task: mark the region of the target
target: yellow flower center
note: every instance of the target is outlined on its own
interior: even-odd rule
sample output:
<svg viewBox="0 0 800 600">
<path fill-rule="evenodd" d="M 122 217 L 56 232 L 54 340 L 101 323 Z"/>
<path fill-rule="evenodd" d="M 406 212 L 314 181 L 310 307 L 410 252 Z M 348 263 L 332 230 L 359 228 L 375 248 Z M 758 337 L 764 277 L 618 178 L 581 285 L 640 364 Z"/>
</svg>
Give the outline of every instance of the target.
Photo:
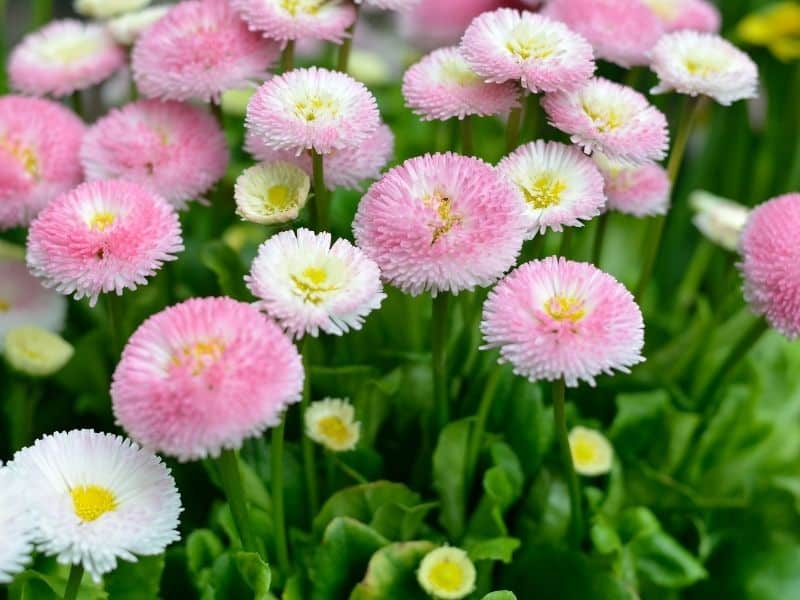
<svg viewBox="0 0 800 600">
<path fill-rule="evenodd" d="M 514 31 L 506 45 L 506 49 L 512 54 L 523 60 L 533 59 L 540 60 L 548 58 L 554 54 L 554 50 L 551 44 L 547 41 L 533 36 L 526 32 Z"/>
<path fill-rule="evenodd" d="M 447 560 L 443 560 L 434 565 L 430 570 L 429 575 L 429 580 L 434 590 L 445 592 L 455 592 L 460 590 L 464 583 L 464 574 L 460 566 L 454 562 Z"/>
<path fill-rule="evenodd" d="M 711 56 L 705 57 L 696 57 L 688 57 L 684 59 L 684 65 L 686 69 L 691 75 L 701 77 L 706 77 L 717 73 L 723 70 L 724 66 L 721 60 Z"/>
<path fill-rule="evenodd" d="M 103 232 L 115 222 L 115 215 L 107 211 L 99 211 L 92 216 L 88 224 L 90 229 L 91 229 Z"/>
<path fill-rule="evenodd" d="M 17 161 L 31 179 L 38 179 L 39 175 L 39 161 L 37 156 L 33 149 L 7 137 L 0 136 L 0 151 L 4 152 Z"/>
<path fill-rule="evenodd" d="M 441 78 L 447 83 L 464 86 L 478 83 L 481 81 L 479 76 L 473 71 L 461 60 L 452 59 L 443 63 L 441 69 Z"/>
<path fill-rule="evenodd" d="M 285 185 L 276 185 L 271 187 L 267 190 L 265 199 L 267 207 L 277 212 L 282 212 L 290 208 L 293 204 L 289 187 Z"/>
<path fill-rule="evenodd" d="M 280 0 L 280 6 L 292 16 L 296 16 L 299 14 L 304 14 L 313 15 L 317 14 L 324 4 L 325 4 L 326 0 Z"/>
<path fill-rule="evenodd" d="M 338 114 L 338 104 L 333 98 L 329 97 L 313 96 L 306 100 L 301 100 L 295 104 L 295 110 L 298 116 L 310 122 L 316 121 L 321 118 L 335 118 Z"/>
<path fill-rule="evenodd" d="M 624 118 L 622 114 L 612 106 L 603 106 L 585 101 L 582 104 L 583 112 L 592 120 L 596 128 L 602 133 L 606 133 L 614 130 L 620 127 L 624 123 Z"/>
<path fill-rule="evenodd" d="M 117 506 L 117 502 L 112 492 L 106 488 L 96 485 L 73 487 L 70 492 L 72 499 L 75 513 L 83 522 L 90 522 L 95 520 L 107 513 L 116 510 Z"/>
<path fill-rule="evenodd" d="M 318 428 L 322 435 L 338 445 L 346 444 L 350 437 L 350 430 L 347 424 L 339 416 L 331 415 L 321 419 L 318 423 Z"/>
<path fill-rule="evenodd" d="M 574 440 L 570 446 L 573 460 L 576 465 L 584 465 L 593 463 L 597 457 L 597 449 L 595 444 L 588 439 L 580 438 Z"/>
<path fill-rule="evenodd" d="M 11 304 L 10 301 L 6 300 L 7 299 L 0 298 L 0 313 L 2 313 L 9 312 L 11 308 Z"/>
<path fill-rule="evenodd" d="M 224 344 L 219 340 L 213 339 L 208 341 L 200 341 L 187 346 L 178 354 L 173 359 L 173 364 L 178 365 L 187 364 L 190 368 L 191 374 L 195 376 L 202 374 L 205 370 L 220 358 L 225 348 Z"/>
<path fill-rule="evenodd" d="M 451 231 L 453 227 L 461 223 L 462 219 L 459 215 L 454 213 L 452 199 L 440 190 L 422 199 L 424 204 L 434 209 L 436 214 L 437 219 L 433 224 L 432 240 L 431 245 L 435 244 L 439 239 Z"/>
<path fill-rule="evenodd" d="M 327 270 L 321 267 L 309 266 L 302 271 L 299 275 L 292 275 L 291 277 L 298 295 L 305 301 L 315 305 L 319 304 L 323 301 L 326 294 L 337 291 L 339 286 L 328 282 L 329 274 Z"/>
<path fill-rule="evenodd" d="M 90 57 L 96 53 L 98 49 L 98 45 L 96 40 L 92 38 L 79 37 L 59 40 L 54 40 L 40 50 L 40 54 L 47 62 L 57 62 L 66 65 L 78 63 Z"/>
<path fill-rule="evenodd" d="M 554 205 L 558 205 L 561 201 L 563 192 L 566 190 L 567 186 L 565 182 L 559 179 L 553 173 L 544 173 L 534 180 L 532 184 L 528 187 L 523 187 L 523 192 L 527 202 L 537 209 L 543 209 Z"/>
<path fill-rule="evenodd" d="M 548 300 L 544 306 L 545 312 L 552 318 L 558 321 L 568 320 L 574 323 L 580 320 L 585 316 L 586 312 L 583 301 L 578 298 L 555 295 Z"/>
<path fill-rule="evenodd" d="M 664 21 L 670 22 L 677 16 L 678 8 L 677 3 L 673 0 L 645 0 L 645 3 Z"/>
</svg>

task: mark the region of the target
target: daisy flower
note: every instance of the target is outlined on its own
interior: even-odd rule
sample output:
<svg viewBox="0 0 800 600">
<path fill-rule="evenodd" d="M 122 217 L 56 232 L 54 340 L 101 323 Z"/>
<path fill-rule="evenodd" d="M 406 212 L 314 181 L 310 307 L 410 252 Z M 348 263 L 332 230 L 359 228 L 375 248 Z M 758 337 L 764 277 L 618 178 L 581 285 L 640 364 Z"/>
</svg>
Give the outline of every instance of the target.
<svg viewBox="0 0 800 600">
<path fill-rule="evenodd" d="M 689 204 L 695 212 L 692 222 L 695 226 L 706 238 L 728 250 L 734 251 L 738 248 L 740 237 L 751 211 L 745 206 L 733 201 L 713 195 L 701 190 L 690 193 Z"/>
<path fill-rule="evenodd" d="M 385 280 L 412 296 L 429 290 L 432 294 L 447 291 L 454 293 L 491 284 L 513 265 L 521 248 L 527 225 L 517 192 L 496 169 L 476 158 L 447 153 L 416 157 L 391 170 L 371 187 L 360 203 L 353 226 L 358 246 L 379 265 Z"/>
<path fill-rule="evenodd" d="M 28 510 L 28 492 L 19 479 L 9 468 L 0 465 L 0 538 L 2 542 L 0 546 L 0 584 L 10 584 L 15 575 L 22 571 L 30 560 L 33 549 L 32 541 L 33 533 L 33 525 Z"/>
<path fill-rule="evenodd" d="M 165 200 L 137 184 L 119 180 L 87 182 L 58 198 L 44 209 L 30 227 L 27 246 L 27 264 L 32 273 L 41 279 L 44 285 L 66 295 L 73 295 L 77 301 L 87 296 L 91 307 L 95 305 L 100 293 L 114 292 L 120 296 L 124 289 L 135 289 L 158 271 L 164 262 L 175 260 L 175 254 L 183 250 L 180 226 L 176 212 Z"/>
<path fill-rule="evenodd" d="M 78 153 L 85 130 L 84 123 L 71 112 L 59 104 L 48 100 L 9 95 L 0 98 L 0 230 L 18 226 L 26 226 L 38 213 L 46 205 L 57 196 L 80 183 L 83 177 Z"/>
<path fill-rule="evenodd" d="M 283 42 L 298 40 L 324 40 L 340 44 L 347 35 L 347 29 L 356 21 L 356 11 L 351 3 L 340 0 L 231 0 L 231 4 L 240 14 L 252 30 L 262 33 L 265 37 Z"/>
<path fill-rule="evenodd" d="M 72 345 L 56 334 L 33 325 L 26 325 L 10 330 L 6 336 L 4 352 L 7 361 L 11 367 L 20 372 L 35 377 L 45 377 L 53 374 L 58 371 L 72 358 L 74 351 Z"/>
<path fill-rule="evenodd" d="M 756 65 L 748 55 L 717 35 L 687 31 L 682 31 L 664 36 L 654 48 L 651 69 L 658 75 L 659 83 L 651 93 L 662 93 L 674 90 L 679 93 L 692 96 L 703 95 L 711 97 L 722 105 L 729 105 L 739 100 L 757 97 L 758 79 L 758 71 Z"/>
<path fill-rule="evenodd" d="M 101 82 L 107 78 L 124 64 L 125 54 L 121 47 L 117 45 L 102 25 L 71 20 L 59 20 L 50 23 L 44 27 L 26 36 L 12 52 L 8 65 L 9 78 L 13 88 L 27 94 L 65 96 Z"/>
<path fill-rule="evenodd" d="M 75 12 L 83 16 L 96 19 L 107 19 L 122 14 L 138 10 L 143 8 L 149 4 L 151 0 L 74 0 L 73 5 Z"/>
<path fill-rule="evenodd" d="M 249 289 L 259 300 L 258 305 L 294 337 L 299 338 L 306 334 L 316 337 L 320 330 L 333 335 L 341 335 L 350 330 L 360 329 L 366 316 L 378 308 L 384 298 L 378 266 L 347 240 L 340 239 L 331 245 L 331 235 L 327 232 L 315 233 L 307 229 L 281 232 L 262 244 L 246 279 Z"/>
<path fill-rule="evenodd" d="M 475 567 L 465 551 L 459 548 L 447 546 L 443 546 L 435 549 L 427 554 L 422 560 L 417 571 L 417 581 L 427 594 L 435 598 L 445 600 L 459 600 L 471 594 L 475 589 L 477 575 Z"/>
<path fill-rule="evenodd" d="M 793 193 L 781 196 L 768 201 L 755 208 L 750 215 L 742 233 L 739 248 L 743 258 L 740 268 L 744 278 L 744 294 L 752 310 L 757 314 L 764 315 L 771 326 L 791 340 L 800 337 L 800 247 L 797 242 L 800 229 L 800 194 Z"/>
<path fill-rule="evenodd" d="M 667 32 L 690 30 L 705 32 L 718 32 L 721 25 L 721 16 L 718 9 L 712 4 L 706 0 L 643 0 L 652 9 L 661 20 Z"/>
<path fill-rule="evenodd" d="M 262 38 L 258 33 L 251 32 L 226 0 L 188 0 L 179 3 L 140 36 L 133 47 L 132 64 L 137 87 L 145 96 L 171 100 L 197 99 L 206 102 L 218 102 L 223 91 L 247 87 L 254 81 L 263 80 L 267 75 L 267 69 L 280 53 L 279 45 Z"/>
<path fill-rule="evenodd" d="M 117 43 L 128 46 L 132 45 L 140 35 L 167 13 L 171 7 L 168 5 L 158 5 L 122 15 L 110 20 L 107 24 L 108 31 Z"/>
<path fill-rule="evenodd" d="M 569 433 L 568 440 L 573 463 L 576 472 L 585 476 L 598 476 L 610 472 L 613 464 L 613 448 L 605 436 L 599 431 L 579 426 L 575 426 Z"/>
<path fill-rule="evenodd" d="M 532 92 L 570 91 L 579 87 L 591 77 L 595 68 L 592 49 L 587 41 L 561 23 L 532 12 L 504 8 L 478 16 L 465 32 L 460 45 L 462 54 L 473 70 L 488 82 L 501 83 L 508 81 L 520 81 L 523 86 Z"/>
<path fill-rule="evenodd" d="M 360 436 L 360 422 L 354 420 L 354 410 L 352 405 L 344 399 L 325 398 L 325 399 L 311 403 L 304 413 L 305 432 L 307 436 L 317 443 L 334 452 L 350 451 L 356 447 Z"/>
<path fill-rule="evenodd" d="M 246 126 L 268 147 L 275 150 L 287 150 L 299 154 L 307 149 L 321 154 L 326 154 L 332 151 L 353 148 L 366 141 L 376 130 L 380 124 L 380 117 L 375 98 L 364 85 L 345 74 L 315 67 L 305 69 L 296 69 L 272 79 L 260 87 L 248 104 L 246 120 Z"/>
<path fill-rule="evenodd" d="M 245 170 L 237 179 L 234 190 L 234 196 L 237 208 L 236 212 L 242 219 L 256 223 L 266 224 L 285 223 L 297 218 L 301 209 L 305 206 L 310 190 L 310 179 L 306 172 L 293 164 L 282 162 L 274 162 L 256 165 Z"/>
<path fill-rule="evenodd" d="M 593 157 L 605 179 L 605 193 L 607 197 L 609 209 L 638 217 L 642 217 L 666 214 L 669 209 L 672 185 L 665 169 L 656 163 L 646 163 L 642 165 L 630 165 L 623 162 L 616 162 L 599 153 L 595 153 Z"/>
<path fill-rule="evenodd" d="M 583 88 L 571 93 L 563 92 L 546 95 L 542 100 L 542 105 L 552 125 L 570 135 L 573 142 L 583 147 L 588 154 L 597 150 L 613 160 L 636 164 L 660 160 L 665 156 L 669 140 L 666 116 L 650 104 L 644 96 L 633 89 L 602 78 L 593 78 Z"/>
<path fill-rule="evenodd" d="M 524 264 L 505 277 L 490 293 L 484 307 L 481 330 L 486 341 L 484 348 L 500 348 L 500 362 L 511 362 L 515 373 L 533 381 L 542 380 L 555 381 L 563 378 L 567 386 L 575 388 L 582 379 L 594 387 L 596 377 L 603 373 L 612 374 L 614 370 L 629 372 L 630 367 L 643 361 L 641 354 L 644 338 L 643 316 L 633 297 L 625 287 L 612 277 L 590 264 L 551 257 Z"/>
<path fill-rule="evenodd" d="M 560 232 L 564 226 L 582 227 L 582 221 L 589 220 L 603 212 L 606 202 L 603 177 L 591 159 L 575 148 L 556 142 L 539 140 L 520 147 L 501 161 L 497 168 L 500 173 L 515 185 L 523 202 L 529 238 L 545 233 L 548 228 Z"/>
<path fill-rule="evenodd" d="M 229 156 L 226 139 L 216 119 L 201 108 L 177 102 L 163 102 L 155 100 L 141 100 L 112 111 L 93 125 L 85 136 L 81 150 L 81 160 L 87 180 L 110 179 L 125 179 L 153 189 L 178 209 L 185 208 L 189 200 L 196 199 L 209 190 L 225 173 Z"/>
<path fill-rule="evenodd" d="M 438 48 L 407 70 L 403 79 L 402 91 L 406 104 L 419 116 L 424 120 L 446 120 L 454 117 L 462 119 L 470 115 L 486 116 L 506 113 L 519 105 L 518 100 L 519 95 L 516 85 L 510 82 L 502 84 L 487 83 L 475 73 L 463 57 L 457 47 Z"/>
<path fill-rule="evenodd" d="M 177 529 L 182 508 L 179 495 L 170 472 L 159 458 L 130 441 L 119 436 L 86 430 L 74 430 L 44 436 L 29 447 L 17 452 L 9 466 L 24 485 L 26 504 L 31 514 L 37 550 L 49 556 L 56 556 L 59 563 L 82 565 L 95 581 L 115 568 L 118 560 L 135 561 L 136 557 L 161 554 L 169 544 L 181 538 Z"/>
</svg>

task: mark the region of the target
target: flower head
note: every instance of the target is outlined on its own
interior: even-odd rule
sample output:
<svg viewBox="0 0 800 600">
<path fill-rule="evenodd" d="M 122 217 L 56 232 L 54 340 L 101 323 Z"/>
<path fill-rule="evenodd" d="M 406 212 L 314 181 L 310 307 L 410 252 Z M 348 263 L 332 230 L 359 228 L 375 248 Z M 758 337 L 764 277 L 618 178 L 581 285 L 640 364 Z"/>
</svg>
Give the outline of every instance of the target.
<svg viewBox="0 0 800 600">
<path fill-rule="evenodd" d="M 436 598 L 444 600 L 459 600 L 474 592 L 476 580 L 476 568 L 464 550 L 454 547 L 444 546 L 435 549 L 427 554 L 421 562 L 417 571 L 417 580 L 426 593 Z"/>
<path fill-rule="evenodd" d="M 0 230 L 21 225 L 27 225 L 41 209 L 57 196 L 81 182 L 82 173 L 78 155 L 85 128 L 81 120 L 61 105 L 45 99 L 31 98 L 9 95 L 0 98 Z"/>
<path fill-rule="evenodd" d="M 479 159 L 448 153 L 416 157 L 391 170 L 372 186 L 360 202 L 353 226 L 358 245 L 380 266 L 384 279 L 409 294 L 417 295 L 428 289 L 434 294 L 445 291 L 456 293 L 491 284 L 513 265 L 520 250 L 527 227 L 517 193 L 498 171 Z"/>
<path fill-rule="evenodd" d="M 301 209 L 305 206 L 310 190 L 310 179 L 302 169 L 289 163 L 275 162 L 271 163 L 262 163 L 246 169 L 236 180 L 234 195 L 237 207 L 236 211 L 239 216 L 248 221 L 265 224 L 282 223 L 296 219 Z"/>
<path fill-rule="evenodd" d="M 593 157 L 605 179 L 605 191 L 608 201 L 608 208 L 626 214 L 641 217 L 666 214 L 670 206 L 671 184 L 666 169 L 655 163 L 647 163 L 640 165 L 631 165 L 623 162 L 613 161 L 598 152 Z"/>
<path fill-rule="evenodd" d="M 304 415 L 306 435 L 314 441 L 334 452 L 348 451 L 354 449 L 360 437 L 360 422 L 354 420 L 354 407 L 347 401 L 342 399 L 326 398 L 310 404 Z"/>
<path fill-rule="evenodd" d="M 376 130 L 381 123 L 375 98 L 364 85 L 345 74 L 315 67 L 306 69 L 296 69 L 272 79 L 260 87 L 249 103 L 247 111 L 246 126 L 268 147 L 274 150 L 287 150 L 299 154 L 307 149 L 322 154 L 326 154 L 334 150 L 353 148 L 366 141 Z"/>
<path fill-rule="evenodd" d="M 356 13 L 351 3 L 340 0 L 231 0 L 232 6 L 238 11 L 251 29 L 262 33 L 265 37 L 283 42 L 289 41 L 314 39 L 340 43 L 347 34 L 347 29 L 356 21 Z"/>
<path fill-rule="evenodd" d="M 473 70 L 488 82 L 501 83 L 508 81 L 518 81 L 531 92 L 571 91 L 579 87 L 591 77 L 595 69 L 592 48 L 585 39 L 561 23 L 532 12 L 503 8 L 478 16 L 467 29 L 461 42 L 461 52 Z"/>
<path fill-rule="evenodd" d="M 733 251 L 737 250 L 740 238 L 751 211 L 748 207 L 727 199 L 719 197 L 702 190 L 693 191 L 689 198 L 689 204 L 695 212 L 692 222 L 706 238 L 728 250 Z"/>
<path fill-rule="evenodd" d="M 9 584 L 15 575 L 23 570 L 30 560 L 33 549 L 32 541 L 33 533 L 33 527 L 28 510 L 27 499 L 27 491 L 12 471 L 8 467 L 0 466 L 0 538 L 2 542 L 0 546 L 0 584 Z"/>
<path fill-rule="evenodd" d="M 613 448 L 605 436 L 599 431 L 579 426 L 575 426 L 570 432 L 568 437 L 569 445 L 575 470 L 580 474 L 586 476 L 593 476 L 602 475 L 610 472 L 613 462 Z"/>
<path fill-rule="evenodd" d="M 90 305 L 94 306 L 100 293 L 114 292 L 118 294 L 146 283 L 148 277 L 154 275 L 164 262 L 176 259 L 175 254 L 183 249 L 180 225 L 176 213 L 165 200 L 137 184 L 119 180 L 87 182 L 58 198 L 44 209 L 30 227 L 27 248 L 27 262 L 32 273 L 46 285 L 65 295 L 74 294 L 75 299 L 89 298 Z"/>
<path fill-rule="evenodd" d="M 154 454 L 119 436 L 86 430 L 74 430 L 44 436 L 32 445 L 16 453 L 9 467 L 24 485 L 25 502 L 31 515 L 37 549 L 47 555 L 56 556 L 61 563 L 82 565 L 95 581 L 116 567 L 118 559 L 135 561 L 137 556 L 160 555 L 170 543 L 179 539 L 178 526 L 182 502 L 168 468 Z"/>
<path fill-rule="evenodd" d="M 42 28 L 26 36 L 14 50 L 8 63 L 8 73 L 13 88 L 27 94 L 64 96 L 102 82 L 123 65 L 125 58 L 122 48 L 117 45 L 102 25 L 82 22 L 75 20 L 54 21 Z"/>
<path fill-rule="evenodd" d="M 4 351 L 6 359 L 12 368 L 27 375 L 38 377 L 48 376 L 60 370 L 70 359 L 75 351 L 72 345 L 56 334 L 33 325 L 25 325 L 13 329 L 6 334 Z"/>
<path fill-rule="evenodd" d="M 145 31 L 137 40 L 132 53 L 132 65 L 137 86 L 145 96 L 171 100 L 184 100 L 195 99 L 218 102 L 221 94 L 228 89 L 247 87 L 251 82 L 265 78 L 269 66 L 278 56 L 280 51 L 277 44 L 264 39 L 257 33 L 251 32 L 226 0 L 186 0 L 176 5 L 163 17 Z"/>
<path fill-rule="evenodd" d="M 716 6 L 706 0 L 643 0 L 652 9 L 661 20 L 667 32 L 690 30 L 705 32 L 718 32 L 721 25 L 721 16 Z"/>
<path fill-rule="evenodd" d="M 636 164 L 663 159 L 667 148 L 669 136 L 666 118 L 660 111 L 650 104 L 644 96 L 633 89 L 602 78 L 594 78 L 576 92 L 563 92 L 546 95 L 541 102 L 552 125 L 570 135 L 573 142 L 583 147 L 587 153 L 597 151 L 607 155 L 610 159 Z"/>
<path fill-rule="evenodd" d="M 112 37 L 120 44 L 128 46 L 133 44 L 140 35 L 156 22 L 162 18 L 169 10 L 171 6 L 165 5 L 158 5 L 116 17 L 107 23 L 107 27 Z"/>
<path fill-rule="evenodd" d="M 81 150 L 81 159 L 87 179 L 125 179 L 153 189 L 178 209 L 184 208 L 189 200 L 197 198 L 206 192 L 224 175 L 228 160 L 228 149 L 224 134 L 213 116 L 201 108 L 177 102 L 163 102 L 155 100 L 141 100 L 112 111 L 93 125 L 85 136 Z"/>
<path fill-rule="evenodd" d="M 639 308 L 626 288 L 612 277 L 590 264 L 550 257 L 524 264 L 504 278 L 491 292 L 485 304 L 481 329 L 486 341 L 486 348 L 500 348 L 500 362 L 511 362 L 516 373 L 534 381 L 542 379 L 552 381 L 564 378 L 567 386 L 575 387 L 581 379 L 594 386 L 596 376 L 616 370 L 626 372 L 634 365 L 644 360 L 641 355 L 643 344 L 643 319 Z"/>
<path fill-rule="evenodd" d="M 74 0 L 73 5 L 75 12 L 83 16 L 98 19 L 105 19 L 129 12 L 136 11 L 143 8 L 149 4 L 151 0 Z"/>
<path fill-rule="evenodd" d="M 662 93 L 673 90 L 690 96 L 705 95 L 711 97 L 722 105 L 728 105 L 739 100 L 757 97 L 758 73 L 756 65 L 749 56 L 719 36 L 691 31 L 682 31 L 664 36 L 655 47 L 651 67 L 659 77 L 659 83 L 651 92 Z"/>
<path fill-rule="evenodd" d="M 300 399 L 304 377 L 301 359 L 293 344 L 274 323 L 266 319 L 254 306 L 228 298 L 204 298 L 189 300 L 166 309 L 147 319 L 130 338 L 114 373 L 111 393 L 114 413 L 121 426 L 135 439 L 146 446 L 184 461 L 218 456 L 222 449 L 234 449 L 240 447 L 244 439 L 261 434 L 267 428 L 278 424 L 285 408 Z"/>
<path fill-rule="evenodd" d="M 557 142 L 547 142 L 540 140 L 520 147 L 502 160 L 498 166 L 498 171 L 514 184 L 524 204 L 529 237 L 544 233 L 549 228 L 560 232 L 564 226 L 582 226 L 582 221 L 591 219 L 604 211 L 606 201 L 603 178 L 592 160 L 577 149 Z"/>
<path fill-rule="evenodd" d="M 515 84 L 511 82 L 500 84 L 487 83 L 473 71 L 456 47 L 448 47 L 435 50 L 413 66 L 404 74 L 402 90 L 407 105 L 424 120 L 445 120 L 455 117 L 462 119 L 470 115 L 486 116 L 505 113 L 517 106 L 519 93 Z"/>
</svg>

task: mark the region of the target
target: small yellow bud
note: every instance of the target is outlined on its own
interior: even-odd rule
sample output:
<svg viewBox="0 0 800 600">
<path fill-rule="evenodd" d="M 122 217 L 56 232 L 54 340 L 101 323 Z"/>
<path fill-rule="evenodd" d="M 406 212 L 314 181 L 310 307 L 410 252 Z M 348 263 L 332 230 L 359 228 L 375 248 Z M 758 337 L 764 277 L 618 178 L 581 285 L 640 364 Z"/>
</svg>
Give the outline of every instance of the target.
<svg viewBox="0 0 800 600">
<path fill-rule="evenodd" d="M 7 361 L 14 369 L 31 376 L 48 376 L 60 370 L 70 359 L 74 352 L 73 346 L 56 334 L 34 326 L 22 326 L 9 331 L 6 337 L 4 353 Z"/>
</svg>

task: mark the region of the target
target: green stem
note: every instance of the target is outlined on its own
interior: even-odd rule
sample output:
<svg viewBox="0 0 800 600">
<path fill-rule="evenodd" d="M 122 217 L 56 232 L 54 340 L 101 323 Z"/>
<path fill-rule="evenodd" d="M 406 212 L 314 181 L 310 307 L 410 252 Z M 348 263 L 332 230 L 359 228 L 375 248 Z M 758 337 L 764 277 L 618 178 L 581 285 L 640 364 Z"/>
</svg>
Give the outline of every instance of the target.
<svg viewBox="0 0 800 600">
<path fill-rule="evenodd" d="M 252 552 L 260 552 L 259 545 L 253 529 L 242 483 L 237 454 L 234 450 L 224 449 L 216 460 L 224 492 L 229 503 L 234 523 L 241 539 L 244 550 Z"/>
<path fill-rule="evenodd" d="M 52 20 L 53 16 L 53 0 L 32 0 L 31 22 L 32 28 L 37 28 L 41 27 Z"/>
<path fill-rule="evenodd" d="M 508 153 L 514 150 L 517 146 L 519 142 L 520 131 L 522 115 L 522 106 L 513 108 L 509 114 L 507 126 L 506 139 L 506 152 Z"/>
<path fill-rule="evenodd" d="M 7 45 L 7 37 L 8 33 L 6 30 L 5 24 L 9 22 L 9 19 L 6 13 L 7 5 L 6 0 L 0 0 L 0 21 L 3 25 L 0 28 L 0 65 L 4 66 L 0 70 L 0 94 L 4 94 L 8 91 L 7 80 L 7 75 L 5 67 L 6 63 L 6 58 L 8 50 Z"/>
<path fill-rule="evenodd" d="M 296 45 L 295 40 L 288 40 L 283 50 L 281 55 L 280 68 L 282 73 L 290 71 L 294 68 L 295 48 Z"/>
<path fill-rule="evenodd" d="M 447 423 L 449 419 L 449 406 L 447 374 L 447 362 L 446 351 L 448 327 L 448 308 L 450 296 L 448 292 L 439 292 L 433 299 L 432 334 L 432 365 L 435 408 L 438 419 L 438 430 L 442 429 Z"/>
<path fill-rule="evenodd" d="M 271 477 L 272 489 L 273 523 L 278 564 L 285 577 L 290 573 L 290 566 L 285 517 L 284 502 L 283 460 L 285 425 L 285 415 L 279 425 L 274 428 L 272 432 L 271 455 Z"/>
<path fill-rule="evenodd" d="M 355 19 L 352 25 L 347 30 L 347 34 L 340 47 L 337 64 L 337 70 L 347 74 L 355 30 L 359 19 L 361 4 L 355 4 Z"/>
<path fill-rule="evenodd" d="M 332 453 L 330 455 L 334 464 L 344 473 L 354 480 L 359 484 L 363 484 L 370 483 L 368 479 L 362 475 L 356 470 L 345 463 L 337 456 Z"/>
<path fill-rule="evenodd" d="M 530 261 L 541 257 L 545 246 L 546 236 L 544 233 L 539 232 L 532 239 L 525 241 L 522 250 L 519 261 L 519 264 L 523 264 Z"/>
<path fill-rule="evenodd" d="M 567 482 L 570 501 L 570 518 L 569 535 L 570 547 L 577 549 L 581 546 L 583 534 L 581 494 L 577 475 L 574 468 L 566 424 L 565 401 L 565 383 L 562 378 L 553 383 L 553 404 L 555 424 L 562 465 Z"/>
<path fill-rule="evenodd" d="M 319 494 L 314 442 L 304 433 L 301 437 L 301 443 L 307 495 L 309 504 L 309 524 L 319 510 Z M 306 412 L 310 404 L 311 394 L 310 365 L 310 338 L 305 338 L 302 345 L 302 354 L 305 376 L 301 408 L 301 422 L 304 427 Z"/>
<path fill-rule="evenodd" d="M 523 142 L 529 139 L 536 139 L 539 110 L 538 96 L 530 92 L 526 93 L 523 123 L 521 129 L 521 136 L 520 140 Z"/>
<path fill-rule="evenodd" d="M 601 262 L 605 237 L 607 232 L 609 216 L 609 211 L 606 211 L 599 216 L 597 220 L 597 224 L 593 243 L 592 258 L 591 263 L 599 267 Z"/>
<path fill-rule="evenodd" d="M 328 229 L 328 207 L 327 190 L 325 186 L 324 169 L 324 160 L 322 155 L 312 149 L 311 151 L 313 175 L 314 195 L 312 209 L 312 222 L 313 228 L 317 231 L 324 231 Z"/>
<path fill-rule="evenodd" d="M 470 438 L 467 457 L 467 490 L 471 489 L 475 476 L 478 459 L 485 430 L 493 399 L 503 374 L 503 369 L 496 366 L 490 375 L 484 387 L 479 406 L 474 427 Z"/>
<path fill-rule="evenodd" d="M 84 111 L 82 95 L 82 90 L 77 90 L 71 94 L 70 98 L 70 102 L 72 106 L 73 110 L 79 118 L 84 119 Z"/>
<path fill-rule="evenodd" d="M 115 291 L 111 291 L 104 294 L 104 299 L 107 315 L 111 353 L 115 359 L 118 358 L 122 351 L 124 337 L 123 322 L 123 317 L 122 296 L 117 295 Z"/>
<path fill-rule="evenodd" d="M 10 441 L 12 450 L 19 450 L 31 443 L 35 430 L 35 419 L 37 408 L 41 394 L 41 387 L 38 381 L 32 378 L 27 378 L 19 381 L 17 385 L 12 384 L 8 400 L 8 415 L 10 430 Z"/>
<path fill-rule="evenodd" d="M 64 600 L 74 600 L 77 598 L 84 572 L 83 564 L 77 563 L 71 565 L 67 583 L 65 588 L 64 597 L 63 595 Z"/>
<path fill-rule="evenodd" d="M 471 116 L 466 116 L 464 119 L 460 120 L 460 127 L 461 149 L 462 154 L 470 156 L 475 154 L 474 152 L 473 122 Z"/>
<path fill-rule="evenodd" d="M 571 248 L 573 229 L 572 227 L 565 227 L 562 232 L 561 244 L 560 245 L 558 255 L 562 257 L 568 258 Z"/>
<path fill-rule="evenodd" d="M 699 242 L 694 251 L 691 259 L 685 271 L 684 277 L 679 287 L 676 295 L 677 299 L 677 308 L 678 314 L 682 315 L 693 305 L 705 274 L 710 264 L 716 250 L 715 246 L 703 237 Z"/>
</svg>

